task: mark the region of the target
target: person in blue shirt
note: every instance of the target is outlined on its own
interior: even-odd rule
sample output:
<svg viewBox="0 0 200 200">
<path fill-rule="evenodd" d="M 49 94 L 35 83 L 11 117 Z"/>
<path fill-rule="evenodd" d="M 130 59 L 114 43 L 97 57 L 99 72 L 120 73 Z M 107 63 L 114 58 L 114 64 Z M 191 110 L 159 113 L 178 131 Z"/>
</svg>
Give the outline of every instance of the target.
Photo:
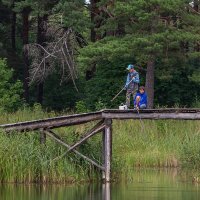
<svg viewBox="0 0 200 200">
<path fill-rule="evenodd" d="M 139 73 L 134 69 L 134 65 L 130 64 L 129 64 L 127 68 L 127 69 L 129 72 L 127 76 L 126 83 L 125 82 L 125 87 L 124 87 L 127 92 L 126 93 L 126 104 L 129 109 L 130 106 L 130 99 L 132 94 L 133 98 L 134 98 L 135 95 L 137 90 L 138 90 L 139 78 Z"/>
<path fill-rule="evenodd" d="M 134 100 L 134 107 L 137 109 L 143 109 L 147 108 L 147 94 L 145 92 L 145 88 L 144 86 L 140 86 L 139 88 L 139 92 L 137 93 L 136 94 Z"/>
</svg>

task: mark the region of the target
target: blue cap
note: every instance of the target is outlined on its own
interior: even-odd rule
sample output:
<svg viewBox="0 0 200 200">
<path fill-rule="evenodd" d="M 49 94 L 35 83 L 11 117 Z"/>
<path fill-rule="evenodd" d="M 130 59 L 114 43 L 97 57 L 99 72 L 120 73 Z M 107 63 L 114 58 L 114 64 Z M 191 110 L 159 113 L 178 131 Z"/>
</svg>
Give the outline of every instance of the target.
<svg viewBox="0 0 200 200">
<path fill-rule="evenodd" d="M 127 68 L 127 70 L 134 69 L 134 65 L 130 64 L 129 64 Z"/>
</svg>

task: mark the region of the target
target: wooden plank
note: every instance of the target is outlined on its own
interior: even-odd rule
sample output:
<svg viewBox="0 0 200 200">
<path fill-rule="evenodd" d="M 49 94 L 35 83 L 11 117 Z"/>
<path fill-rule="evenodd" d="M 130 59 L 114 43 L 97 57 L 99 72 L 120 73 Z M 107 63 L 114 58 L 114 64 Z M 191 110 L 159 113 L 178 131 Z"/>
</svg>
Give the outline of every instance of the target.
<svg viewBox="0 0 200 200">
<path fill-rule="evenodd" d="M 108 119 L 142 119 L 146 119 L 159 120 L 166 119 L 183 120 L 200 120 L 200 112 L 190 113 L 142 113 L 138 114 L 137 112 L 126 112 L 106 113 L 108 112 L 104 113 L 103 111 L 102 116 L 103 118 Z"/>
<path fill-rule="evenodd" d="M 95 134 L 98 132 L 93 133 L 92 132 L 96 131 L 96 129 L 100 127 L 104 122 L 102 119 L 101 121 L 96 124 L 90 131 L 88 134 L 85 135 L 88 135 L 92 133 L 92 134 L 91 137 L 94 133 Z M 70 147 L 69 149 L 69 150 L 62 154 L 62 157 L 66 155 L 68 152 L 72 151 L 72 150 Z M 74 146 L 74 145 L 69 146 L 71 147 Z M 75 147 L 77 146 L 73 147 L 74 150 Z M 81 140 L 84 139 L 83 137 Z M 99 133 L 100 130 L 98 130 Z M 102 128 L 103 130 L 103 127 Z"/>
<path fill-rule="evenodd" d="M 44 130 L 45 133 L 53 139 L 62 145 L 68 148 L 69 150 L 70 146 L 71 145 L 66 144 L 59 136 L 52 131 L 50 130 Z M 94 161 L 86 156 L 82 154 L 76 150 L 72 150 L 72 151 L 89 162 L 95 166 L 102 170 L 104 170 L 106 169 L 102 166 L 98 164 Z"/>
<path fill-rule="evenodd" d="M 162 108 L 158 109 L 142 109 L 141 108 L 140 113 L 196 113 L 200 112 L 200 109 L 198 108 Z M 137 110 L 135 109 L 122 110 L 116 109 L 105 109 L 101 111 L 104 113 L 137 113 Z"/>
<path fill-rule="evenodd" d="M 101 116 L 101 112 L 96 112 L 94 113 L 90 113 L 75 115 L 64 116 L 52 118 L 47 119 L 30 121 L 17 123 L 10 124 L 0 125 L 0 128 L 6 129 L 4 130 L 8 132 L 11 131 L 28 131 L 40 129 L 57 128 L 66 126 L 70 126 L 80 124 L 85 123 L 96 120 L 102 119 Z"/>
<path fill-rule="evenodd" d="M 139 116 L 136 110 L 127 110 L 109 109 L 111 110 L 106 109 L 98 112 L 71 115 L 45 119 L 41 120 L 37 120 L 10 124 L 0 125 L 0 128 L 6 129 L 4 130 L 8 132 L 11 131 L 28 131 L 40 129 L 57 128 L 66 126 L 70 126 L 79 124 L 86 123 L 91 121 L 98 120 L 105 118 L 122 119 L 139 119 Z M 200 109 L 177 109 L 173 108 L 171 109 L 150 109 L 140 110 L 140 113 L 141 119 L 170 119 L 191 120 L 199 120 L 200 118 Z"/>
</svg>

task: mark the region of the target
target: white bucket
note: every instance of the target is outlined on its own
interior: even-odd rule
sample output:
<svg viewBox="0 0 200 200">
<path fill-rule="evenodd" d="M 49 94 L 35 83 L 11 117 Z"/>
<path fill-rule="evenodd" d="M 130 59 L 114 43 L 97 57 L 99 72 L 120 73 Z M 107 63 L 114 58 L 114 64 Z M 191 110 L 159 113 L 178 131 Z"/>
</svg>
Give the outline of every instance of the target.
<svg viewBox="0 0 200 200">
<path fill-rule="evenodd" d="M 119 110 L 127 110 L 128 109 L 127 105 L 123 105 L 125 104 L 119 106 Z"/>
</svg>

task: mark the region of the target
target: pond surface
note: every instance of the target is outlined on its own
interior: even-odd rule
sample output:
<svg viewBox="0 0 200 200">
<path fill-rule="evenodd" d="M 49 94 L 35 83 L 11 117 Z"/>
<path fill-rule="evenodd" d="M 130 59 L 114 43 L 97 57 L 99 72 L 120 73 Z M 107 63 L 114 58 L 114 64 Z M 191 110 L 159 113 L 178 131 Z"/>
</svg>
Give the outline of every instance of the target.
<svg viewBox="0 0 200 200">
<path fill-rule="evenodd" d="M 0 185 L 0 200 L 149 200 L 153 199 L 158 200 L 195 200 L 200 199 L 200 184 L 196 184 L 192 183 L 192 176 L 188 175 L 185 173 L 178 173 L 177 170 L 168 171 L 160 170 L 135 170 L 127 174 L 128 178 L 122 180 L 122 181 L 109 184 L 92 184 L 60 185 L 19 185 L 8 184 Z"/>
</svg>

